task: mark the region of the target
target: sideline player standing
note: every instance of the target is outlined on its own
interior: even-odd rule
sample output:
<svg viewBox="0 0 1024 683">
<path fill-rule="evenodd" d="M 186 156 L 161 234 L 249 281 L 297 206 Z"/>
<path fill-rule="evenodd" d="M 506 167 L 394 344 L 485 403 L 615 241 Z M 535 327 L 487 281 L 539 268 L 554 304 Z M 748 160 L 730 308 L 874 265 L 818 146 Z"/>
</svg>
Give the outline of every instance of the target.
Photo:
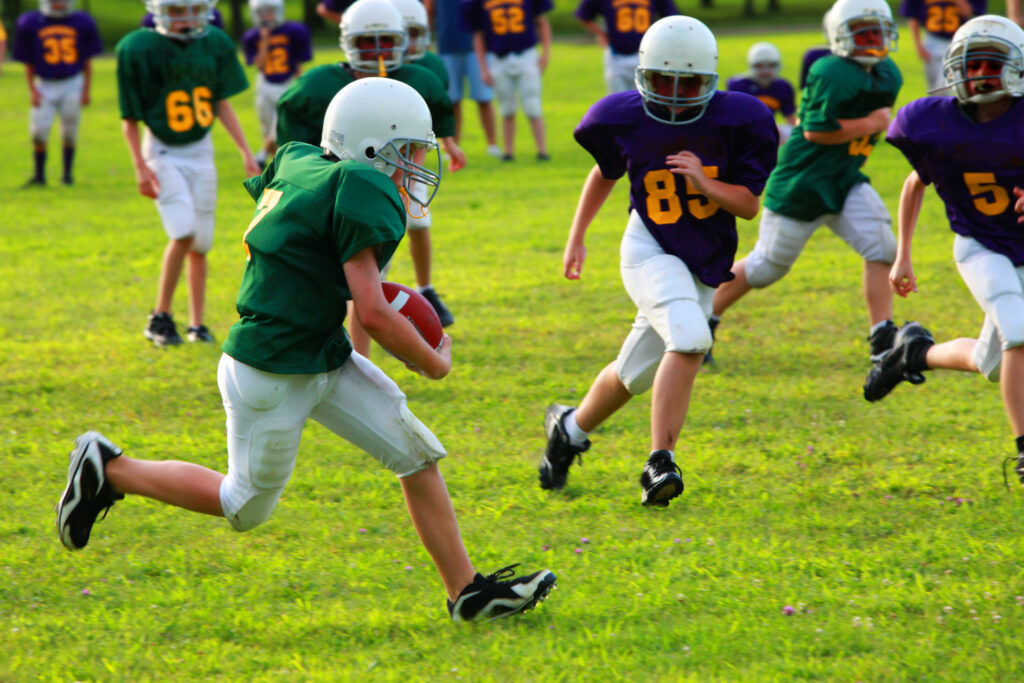
<svg viewBox="0 0 1024 683">
<path fill-rule="evenodd" d="M 1016 214 L 1024 213 L 1024 138 L 1024 31 L 1008 19 L 986 14 L 966 22 L 955 34 L 945 57 L 946 81 L 957 96 L 921 98 L 903 107 L 888 130 L 887 140 L 902 151 L 914 169 L 906 180 L 900 197 L 898 253 L 889 277 L 893 291 L 902 296 L 918 291 L 911 256 L 912 240 L 927 184 L 934 184 L 955 234 L 953 254 L 962 278 L 986 316 L 978 339 L 962 338 L 938 344 L 915 322 L 900 329 L 895 345 L 872 370 L 863 389 L 866 400 L 878 401 L 905 379 L 934 368 L 980 373 L 989 380 L 1000 382 L 1003 402 L 1016 439 L 1015 472 L 1024 485 L 1024 228 Z"/>
<path fill-rule="evenodd" d="M 311 39 L 309 30 L 304 24 L 293 21 L 285 21 L 284 0 L 250 0 L 249 7 L 254 26 L 243 35 L 242 46 L 247 64 L 255 64 L 258 71 L 255 93 L 255 106 L 263 138 L 263 147 L 255 158 L 261 169 L 276 150 L 276 105 L 278 100 L 301 70 L 301 63 L 312 60 Z"/>
<path fill-rule="evenodd" d="M 206 26 L 210 8 L 209 0 L 147 0 L 146 7 L 154 16 L 157 30 L 137 29 L 117 43 L 117 76 L 123 133 L 131 155 L 140 194 L 155 199 L 169 241 L 163 255 L 156 302 L 143 335 L 158 346 L 181 344 L 171 312 L 173 297 L 186 257 L 188 261 L 189 309 L 188 341 L 211 342 L 215 339 L 203 323 L 207 269 L 206 252 L 212 247 L 217 180 L 210 129 L 218 116 L 240 152 L 247 175 L 260 173 L 228 98 L 249 87 L 231 40 L 221 30 Z M 145 136 L 140 142 L 139 121 L 146 124 Z"/>
<path fill-rule="evenodd" d="M 585 258 L 584 235 L 620 176 L 628 173 L 630 184 L 630 214 L 620 249 L 622 282 L 639 312 L 616 360 L 601 370 L 577 409 L 557 404 L 548 407 L 545 422 L 548 444 L 539 469 L 542 489 L 563 489 L 572 460 L 591 446 L 586 436 L 633 397 L 653 388 L 651 407 L 651 452 L 641 474 L 642 504 L 663 506 L 683 491 L 683 482 L 673 455 L 685 419 L 696 374 L 712 340 L 707 320 L 715 287 L 731 277 L 729 270 L 737 247 L 736 216 L 751 219 L 758 213 L 759 196 L 778 155 L 778 132 L 771 112 L 756 99 L 744 94 L 717 91 L 717 43 L 711 31 L 697 19 L 677 15 L 657 21 L 646 33 L 639 48 L 638 91 L 608 95 L 591 107 L 575 131 L 575 138 L 597 161 L 584 185 L 563 256 L 564 276 L 578 280 Z"/>
<path fill-rule="evenodd" d="M 236 531 L 249 531 L 269 518 L 293 471 L 304 424 L 310 417 L 369 454 L 399 477 L 412 523 L 437 567 L 447 591 L 449 616 L 455 621 L 497 618 L 528 610 L 547 595 L 557 579 L 548 569 L 505 582 L 514 573 L 509 566 L 485 577 L 476 572 L 464 548 L 452 505 L 437 462 L 447 454 L 438 440 L 410 411 L 400 388 L 368 360 L 353 352 L 343 326 L 347 300 L 353 300 L 355 313 L 378 342 L 435 380 L 447 375 L 451 366 L 451 339 L 446 335 L 438 352 L 429 346 L 407 320 L 387 305 L 378 274 L 403 236 L 406 210 L 395 186 L 407 188 L 412 177 L 435 190 L 440 176 L 413 161 L 415 155 L 433 152 L 440 166 L 428 107 L 413 88 L 393 80 L 374 78 L 351 83 L 333 98 L 324 120 L 322 149 L 301 143 L 284 144 L 262 175 L 245 181 L 246 189 L 259 204 L 243 239 L 247 261 L 237 301 L 240 319 L 230 331 L 218 369 L 218 382 L 227 415 L 228 475 L 188 462 L 134 460 L 96 431 L 80 436 L 70 458 L 68 486 L 58 505 L 57 528 L 62 541 L 70 550 L 85 547 L 97 515 L 127 494 L 138 494 L 197 512 L 225 517 Z"/>
<path fill-rule="evenodd" d="M 776 46 L 767 42 L 757 42 L 750 47 L 747 54 L 748 73 L 730 78 L 727 83 L 727 90 L 749 94 L 758 98 L 775 114 L 781 114 L 787 123 L 780 125 L 780 145 L 789 137 L 796 122 L 796 110 L 794 89 L 788 81 L 780 76 L 781 68 L 781 54 Z"/>
<path fill-rule="evenodd" d="M 888 53 L 896 48 L 897 32 L 886 0 L 838 0 L 825 16 L 832 55 L 813 62 L 801 102 L 799 123 L 781 152 L 779 163 L 767 184 L 757 243 L 750 254 L 733 265 L 734 278 L 716 291 L 711 322 L 713 332 L 722 314 L 753 288 L 766 288 L 785 276 L 816 229 L 824 223 L 863 257 L 863 289 L 871 326 L 869 333 L 872 362 L 891 346 L 897 328 L 892 321 L 892 296 L 888 284 L 888 273 L 895 256 L 896 244 L 886 206 L 860 170 L 890 122 L 891 110 L 903 81 L 900 72 Z"/>
<path fill-rule="evenodd" d="M 34 174 L 25 186 L 42 186 L 46 184 L 47 144 L 54 118 L 59 114 L 61 121 L 63 160 L 62 182 L 66 185 L 73 184 L 73 163 L 82 108 L 90 103 L 91 59 L 102 51 L 102 44 L 95 22 L 87 12 L 73 10 L 73 0 L 40 0 L 39 9 L 23 13 L 17 20 L 11 58 L 25 64 L 27 81 L 31 99 L 30 122 L 30 136 L 33 144 Z"/>
<path fill-rule="evenodd" d="M 584 28 L 596 37 L 599 43 L 604 49 L 603 64 L 607 93 L 630 91 L 635 89 L 634 75 L 638 60 L 637 52 L 643 35 L 655 19 L 680 14 L 673 0 L 581 0 L 574 13 Z M 603 26 L 596 21 L 599 16 L 603 19 Z"/>
<path fill-rule="evenodd" d="M 953 35 L 965 21 L 974 16 L 984 14 L 987 7 L 987 0 L 903 0 L 899 9 L 900 15 L 906 18 L 917 53 L 924 65 L 929 94 L 938 94 L 944 89 L 943 58 Z"/>
</svg>

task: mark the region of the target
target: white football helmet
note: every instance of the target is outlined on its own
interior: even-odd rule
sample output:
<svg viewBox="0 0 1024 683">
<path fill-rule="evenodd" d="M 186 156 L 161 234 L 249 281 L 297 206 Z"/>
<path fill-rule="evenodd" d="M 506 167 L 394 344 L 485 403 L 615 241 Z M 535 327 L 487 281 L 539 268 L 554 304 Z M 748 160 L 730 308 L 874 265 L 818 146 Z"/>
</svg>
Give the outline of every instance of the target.
<svg viewBox="0 0 1024 683">
<path fill-rule="evenodd" d="M 402 15 L 406 32 L 408 36 L 408 46 L 405 53 L 405 59 L 409 61 L 416 61 L 422 58 L 428 49 L 431 37 L 427 12 L 420 0 L 389 0 Z"/>
<path fill-rule="evenodd" d="M 64 17 L 70 14 L 73 10 L 74 0 L 39 0 L 39 7 L 40 11 L 44 16 L 51 17 Z"/>
<path fill-rule="evenodd" d="M 183 40 L 198 38 L 205 34 L 212 10 L 217 0 L 143 0 L 146 10 L 152 14 L 157 31 L 169 37 Z"/>
<path fill-rule="evenodd" d="M 885 58 L 889 53 L 897 50 L 898 34 L 892 15 L 891 9 L 885 0 L 838 0 L 825 15 L 825 27 L 831 50 L 837 56 L 851 58 L 865 66 L 870 66 Z M 859 48 L 864 54 L 855 54 L 858 48 L 855 42 L 855 34 L 881 29 L 882 37 L 882 45 L 871 49 Z"/>
<path fill-rule="evenodd" d="M 781 69 L 781 53 L 775 45 L 767 42 L 759 42 L 752 45 L 748 50 L 747 57 L 750 77 L 765 87 L 779 77 Z"/>
<path fill-rule="evenodd" d="M 718 53 L 716 39 L 706 25 L 694 18 L 678 15 L 663 18 L 654 23 L 643 36 L 638 53 L 638 64 L 635 74 L 635 83 L 642 96 L 645 112 L 656 120 L 675 125 L 692 123 L 702 117 L 716 90 L 718 81 L 717 66 Z M 679 93 L 680 79 L 699 79 L 699 87 L 695 95 L 685 96 Z"/>
<path fill-rule="evenodd" d="M 402 16 L 396 8 L 387 0 L 358 0 L 342 14 L 340 26 L 341 31 L 340 44 L 351 66 L 358 71 L 373 73 L 383 76 L 401 66 L 404 52 L 408 43 L 408 36 L 405 31 Z M 359 48 L 357 44 L 367 39 L 372 39 L 373 47 Z M 390 46 L 382 43 L 391 42 Z"/>
<path fill-rule="evenodd" d="M 983 15 L 969 20 L 956 31 L 946 52 L 943 65 L 947 87 L 952 87 L 959 101 L 977 103 L 994 101 L 1005 96 L 1020 97 L 1024 94 L 1024 31 L 1015 23 L 1005 17 L 994 15 Z M 985 76 L 967 77 L 967 62 L 972 59 L 982 59 L 1003 64 L 1000 76 L 1001 88 L 971 95 L 967 85 L 969 81 L 988 80 Z"/>
<path fill-rule="evenodd" d="M 431 114 L 425 101 L 414 88 L 397 80 L 377 77 L 367 77 L 355 81 L 342 88 L 331 101 L 325 115 L 321 147 L 342 160 L 354 159 L 391 177 L 397 168 L 404 171 L 403 186 L 405 193 L 423 207 L 427 207 L 439 188 L 441 168 L 440 152 L 432 128 Z M 429 159 L 432 151 L 436 157 L 436 171 L 413 160 L 418 150 L 426 150 Z M 429 192 L 429 196 L 413 196 L 413 180 Z"/>
<path fill-rule="evenodd" d="M 274 28 L 281 25 L 284 21 L 284 0 L 249 0 L 249 9 L 253 25 L 259 27 Z"/>
</svg>

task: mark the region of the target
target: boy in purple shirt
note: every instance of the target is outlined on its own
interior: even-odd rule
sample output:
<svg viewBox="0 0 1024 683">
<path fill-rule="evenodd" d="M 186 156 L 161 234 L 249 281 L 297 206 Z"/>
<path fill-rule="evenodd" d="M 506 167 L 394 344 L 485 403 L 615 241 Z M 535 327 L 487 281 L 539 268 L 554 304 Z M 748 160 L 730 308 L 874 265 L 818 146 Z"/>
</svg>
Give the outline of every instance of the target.
<svg viewBox="0 0 1024 683">
<path fill-rule="evenodd" d="M 925 67 L 925 73 L 929 94 L 952 94 L 944 91 L 945 82 L 942 65 L 944 55 L 954 34 L 966 20 L 974 16 L 985 14 L 987 7 L 987 0 L 902 0 L 899 10 L 900 15 L 907 19 L 916 50 Z"/>
<path fill-rule="evenodd" d="M 946 54 L 944 70 L 956 97 L 925 97 L 903 107 L 889 128 L 886 140 L 902 151 L 914 169 L 905 182 L 900 196 L 898 254 L 889 276 L 891 290 L 904 297 L 918 289 L 911 259 L 911 243 L 927 184 L 933 184 L 944 205 L 955 238 L 953 252 L 961 276 L 986 316 L 978 339 L 963 338 L 936 344 L 929 333 L 917 323 L 909 323 L 899 330 L 894 348 L 871 370 L 863 389 L 867 401 L 879 401 L 904 379 L 923 383 L 922 371 L 940 368 L 980 373 L 991 381 L 1000 381 L 1004 405 L 1016 439 L 1015 472 L 1024 485 L 1024 227 L 1024 168 L 1020 161 L 1024 154 L 1024 31 L 1004 17 L 985 15 L 968 21 L 957 31 Z"/>
<path fill-rule="evenodd" d="M 265 167 L 267 161 L 276 151 L 276 103 L 301 70 L 301 64 L 312 59 L 310 30 L 302 23 L 284 20 L 284 0 L 250 0 L 249 7 L 254 26 L 243 35 L 242 46 L 247 64 L 255 64 L 258 70 L 255 92 L 255 105 L 261 128 L 263 148 L 254 158 L 261 168 Z"/>
<path fill-rule="evenodd" d="M 751 219 L 758 213 L 760 194 L 777 159 L 778 132 L 772 114 L 759 100 L 744 94 L 717 91 L 717 43 L 709 28 L 694 18 L 674 15 L 654 23 L 640 43 L 636 91 L 605 96 L 588 111 L 573 135 L 596 161 L 584 185 L 563 256 L 564 277 L 579 280 L 585 257 L 584 237 L 588 227 L 620 177 L 629 174 L 630 212 L 620 251 L 622 280 L 639 312 L 616 360 L 601 370 L 578 408 L 555 404 L 548 407 L 544 426 L 549 440 L 539 470 L 542 489 L 563 489 L 572 460 L 591 446 L 586 436 L 633 397 L 653 388 L 651 412 L 652 450 L 641 474 L 642 504 L 664 506 L 683 491 L 683 482 L 673 452 L 686 415 L 694 380 L 712 340 L 707 320 L 715 287 L 732 277 L 729 271 L 737 246 L 735 216 Z"/>
<path fill-rule="evenodd" d="M 604 48 L 604 72 L 608 94 L 635 89 L 634 78 L 637 61 L 637 52 L 643 35 L 655 19 L 680 14 L 673 0 L 581 0 L 574 14 L 586 30 L 596 36 L 600 45 Z M 603 26 L 596 21 L 599 16 L 603 19 Z"/>
<path fill-rule="evenodd" d="M 781 54 L 776 46 L 767 42 L 759 42 L 751 46 L 747 53 L 748 73 L 730 78 L 727 84 L 727 91 L 741 92 L 757 97 L 775 114 L 781 114 L 787 123 L 780 126 L 780 144 L 784 143 L 789 136 L 796 122 L 795 94 L 792 85 L 785 79 L 780 77 L 781 65 Z"/>
<path fill-rule="evenodd" d="M 46 185 L 45 172 L 48 139 L 55 115 L 60 115 L 63 144 L 63 183 L 70 186 L 73 182 L 72 170 L 82 107 L 90 104 L 91 58 L 102 51 L 102 43 L 94 20 L 85 11 L 73 11 L 73 0 L 40 0 L 40 10 L 23 13 L 18 19 L 14 37 L 12 58 L 26 64 L 26 77 L 31 96 L 30 133 L 33 145 L 34 174 L 26 186 Z"/>
</svg>

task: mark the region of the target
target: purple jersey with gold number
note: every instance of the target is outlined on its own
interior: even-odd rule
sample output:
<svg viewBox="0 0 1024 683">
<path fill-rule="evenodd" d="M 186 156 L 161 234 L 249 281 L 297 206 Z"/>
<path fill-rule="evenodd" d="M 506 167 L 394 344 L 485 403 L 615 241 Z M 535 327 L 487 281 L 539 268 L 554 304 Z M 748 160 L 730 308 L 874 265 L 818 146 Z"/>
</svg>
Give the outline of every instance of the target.
<svg viewBox="0 0 1024 683">
<path fill-rule="evenodd" d="M 778 132 L 772 113 L 755 98 L 739 93 L 716 92 L 702 117 L 692 124 L 672 125 L 656 121 L 646 114 L 640 94 L 634 90 L 606 96 L 590 108 L 574 132 L 575 139 L 593 156 L 604 178 L 616 179 L 627 173 L 630 181 L 630 209 L 636 210 L 647 228 L 665 252 L 679 257 L 700 281 L 713 288 L 733 278 L 730 272 L 737 246 L 735 218 L 693 187 L 683 176 L 671 172 L 665 156 L 682 151 L 691 151 L 700 158 L 706 175 L 726 183 L 743 185 L 756 195 L 760 195 L 778 156 Z"/>
<path fill-rule="evenodd" d="M 678 11 L 673 0 L 581 0 L 574 13 L 577 18 L 584 21 L 592 21 L 599 16 L 603 17 L 610 49 L 615 55 L 629 55 L 637 53 L 642 36 L 653 22 L 663 17 L 677 15 Z"/>
<path fill-rule="evenodd" d="M 553 9 L 552 0 L 463 0 L 460 7 L 465 25 L 473 31 L 483 31 L 487 52 L 503 57 L 511 53 L 520 53 L 537 45 L 538 38 L 535 24 L 537 17 Z"/>
<path fill-rule="evenodd" d="M 38 77 L 49 80 L 65 79 L 76 75 L 82 71 L 87 61 L 102 51 L 101 39 L 93 18 L 84 11 L 75 11 L 64 17 L 48 17 L 37 11 L 28 11 L 18 18 L 15 32 L 12 53 L 13 59 L 33 66 Z"/>
<path fill-rule="evenodd" d="M 927 33 L 949 40 L 960 26 L 968 20 L 961 16 L 954 0 L 903 0 L 899 9 L 899 14 L 906 18 L 916 19 Z M 969 0 L 975 16 L 986 14 L 987 0 Z"/>
<path fill-rule="evenodd" d="M 726 90 L 745 93 L 760 99 L 773 113 L 779 113 L 787 117 L 793 115 L 796 110 L 794 89 L 788 81 L 782 78 L 775 79 L 765 88 L 754 79 L 744 76 L 736 76 L 729 79 Z"/>
<path fill-rule="evenodd" d="M 266 61 L 262 70 L 264 78 L 271 83 L 282 83 L 294 76 L 301 63 L 312 60 L 310 32 L 306 26 L 298 22 L 287 21 L 271 30 L 268 44 Z M 260 38 L 260 28 L 251 28 L 243 35 L 242 44 L 246 64 L 253 64 L 259 48 Z"/>
<path fill-rule="evenodd" d="M 901 150 L 925 184 L 932 184 L 943 201 L 952 231 L 973 238 L 989 249 L 1006 256 L 1017 266 L 1024 266 L 1024 226 L 1018 224 L 1014 206 L 1013 187 L 1024 187 L 1024 100 L 1017 98 L 1011 109 L 996 119 L 985 123 L 973 122 L 965 113 L 954 97 L 925 97 L 902 107 L 888 130 L 887 141 Z"/>
</svg>

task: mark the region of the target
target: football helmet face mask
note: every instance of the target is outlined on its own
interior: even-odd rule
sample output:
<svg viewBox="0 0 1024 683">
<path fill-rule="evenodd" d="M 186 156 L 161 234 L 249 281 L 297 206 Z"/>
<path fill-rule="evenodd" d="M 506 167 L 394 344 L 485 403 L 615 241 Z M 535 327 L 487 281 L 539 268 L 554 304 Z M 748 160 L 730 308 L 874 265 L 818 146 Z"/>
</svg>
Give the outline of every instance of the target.
<svg viewBox="0 0 1024 683">
<path fill-rule="evenodd" d="M 685 125 L 696 121 L 702 117 L 717 88 L 717 43 L 711 31 L 699 20 L 683 16 L 669 16 L 656 21 L 643 36 L 638 53 L 638 64 L 635 74 L 635 84 L 642 96 L 645 113 L 653 119 L 673 125 Z"/>
<path fill-rule="evenodd" d="M 1006 97 L 1024 97 L 1024 31 L 1013 22 L 1004 17 L 993 15 L 983 15 L 966 22 L 955 34 L 946 52 L 943 65 L 947 87 L 952 87 L 957 98 L 962 102 L 985 103 Z M 1000 85 L 993 88 L 990 82 L 997 77 Z M 979 62 L 987 62 L 983 71 L 977 68 Z M 993 68 L 1000 66 L 1001 70 Z"/>
<path fill-rule="evenodd" d="M 69 15 L 73 11 L 74 0 L 39 0 L 39 7 L 40 11 L 44 16 L 51 17 L 64 17 Z"/>
<path fill-rule="evenodd" d="M 284 22 L 284 0 L 250 0 L 249 4 L 249 8 L 253 25 L 262 28 L 275 28 Z"/>
<path fill-rule="evenodd" d="M 898 34 L 889 5 L 883 0 L 838 0 L 825 15 L 825 28 L 832 53 L 841 57 L 851 58 L 864 66 L 872 66 L 897 49 Z"/>
<path fill-rule="evenodd" d="M 405 52 L 405 59 L 412 62 L 421 59 L 427 51 L 430 41 L 430 32 L 427 12 L 420 0 L 390 0 L 391 4 L 398 10 L 402 17 L 405 30 L 408 36 L 408 45 Z"/>
<path fill-rule="evenodd" d="M 340 44 L 350 65 L 358 71 L 384 76 L 402 65 L 403 55 L 408 43 L 408 37 L 405 31 L 401 14 L 388 0 L 359 0 L 346 10 L 342 16 L 340 26 L 341 31 Z"/>
<path fill-rule="evenodd" d="M 440 184 L 441 156 L 432 128 L 430 112 L 425 101 L 412 87 L 393 79 L 370 77 L 357 80 L 346 86 L 334 96 L 325 115 L 321 147 L 342 160 L 354 159 L 389 176 L 399 170 L 403 171 L 402 188 L 405 195 L 423 207 L 427 207 L 435 195 Z M 428 195 L 413 195 L 415 181 L 420 187 L 414 190 Z"/>
<path fill-rule="evenodd" d="M 750 47 L 747 54 L 748 67 L 751 78 L 765 87 L 778 78 L 781 70 L 781 54 L 775 45 L 765 42 L 759 42 Z"/>
<path fill-rule="evenodd" d="M 172 38 L 183 40 L 199 38 L 205 34 L 212 10 L 217 0 L 144 0 L 146 10 L 153 15 L 156 30 L 160 33 Z"/>
</svg>

